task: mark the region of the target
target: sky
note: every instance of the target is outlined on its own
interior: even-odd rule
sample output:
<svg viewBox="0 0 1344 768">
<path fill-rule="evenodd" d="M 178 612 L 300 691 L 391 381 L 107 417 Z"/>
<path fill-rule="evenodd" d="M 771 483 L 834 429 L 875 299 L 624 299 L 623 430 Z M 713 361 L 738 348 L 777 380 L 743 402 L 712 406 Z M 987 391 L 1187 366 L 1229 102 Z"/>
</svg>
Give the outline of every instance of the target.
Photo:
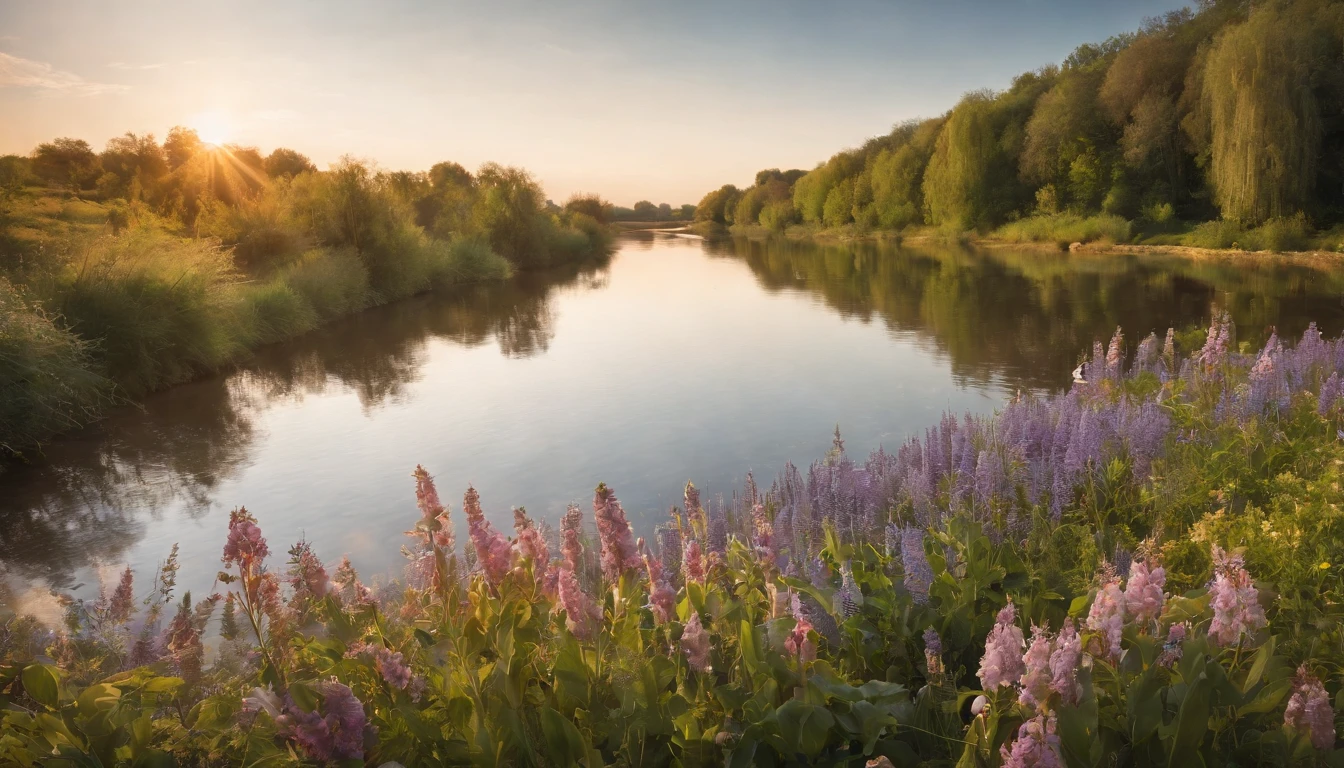
<svg viewBox="0 0 1344 768">
<path fill-rule="evenodd" d="M 394 0 L 143 1 L 3 0 L 0 4 L 0 154 L 27 152 L 58 135 L 85 139 L 97 149 L 125 131 L 163 136 L 174 124 L 194 127 L 208 140 L 302 151 L 322 167 L 348 153 L 389 170 L 423 170 L 444 159 L 473 168 L 488 160 L 528 168 L 557 202 L 578 191 L 595 192 L 623 206 L 643 199 L 680 205 L 728 182 L 746 186 L 762 168 L 807 168 L 904 120 L 942 114 L 968 90 L 1006 87 L 1016 74 L 1062 60 L 1075 46 L 1136 28 L 1144 19 L 1186 5 L 1172 0 L 839 0 L 807 2 L 780 0 L 554 2 Z"/>
</svg>

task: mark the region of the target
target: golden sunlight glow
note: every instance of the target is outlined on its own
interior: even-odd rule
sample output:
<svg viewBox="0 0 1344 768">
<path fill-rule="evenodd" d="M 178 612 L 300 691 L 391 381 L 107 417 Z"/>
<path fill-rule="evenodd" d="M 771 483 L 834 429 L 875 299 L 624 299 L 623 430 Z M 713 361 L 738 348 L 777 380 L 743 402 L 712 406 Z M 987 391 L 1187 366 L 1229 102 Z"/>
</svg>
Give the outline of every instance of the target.
<svg viewBox="0 0 1344 768">
<path fill-rule="evenodd" d="M 190 122 L 190 126 L 196 131 L 201 141 L 217 146 L 221 146 L 230 140 L 231 123 L 228 116 L 224 111 L 212 110 L 197 114 Z"/>
</svg>

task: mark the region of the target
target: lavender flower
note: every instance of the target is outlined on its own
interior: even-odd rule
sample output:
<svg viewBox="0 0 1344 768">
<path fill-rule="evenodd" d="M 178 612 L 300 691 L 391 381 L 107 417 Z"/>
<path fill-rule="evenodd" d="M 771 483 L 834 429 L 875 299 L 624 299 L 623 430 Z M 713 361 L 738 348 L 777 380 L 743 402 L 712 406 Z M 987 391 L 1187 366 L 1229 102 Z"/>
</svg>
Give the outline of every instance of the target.
<svg viewBox="0 0 1344 768">
<path fill-rule="evenodd" d="M 518 558 L 529 563 L 537 581 L 540 582 L 545 576 L 550 560 L 549 548 L 539 529 L 535 526 L 523 507 L 513 509 L 516 536 L 513 546 Z"/>
<path fill-rule="evenodd" d="M 1052 714 L 1048 716 L 1041 714 L 1021 725 L 1016 738 L 1010 745 L 1005 745 L 1000 748 L 1003 768 L 1063 768 L 1064 764 L 1061 751 L 1061 742 L 1056 732 L 1057 728 L 1056 717 Z"/>
<path fill-rule="evenodd" d="M 582 570 L 584 560 L 583 555 L 584 549 L 582 541 L 582 512 L 577 505 L 570 504 L 562 521 L 562 542 L 561 549 L 565 566 L 571 570 L 577 572 Z"/>
<path fill-rule="evenodd" d="M 311 607 L 312 603 L 325 597 L 328 584 L 328 576 L 322 564 L 306 540 L 302 539 L 289 549 L 290 558 L 287 580 L 291 588 L 290 608 L 300 617 L 305 616 Z"/>
<path fill-rule="evenodd" d="M 985 691 L 991 691 L 999 687 L 1012 687 L 1019 681 L 1026 670 L 1022 657 L 1025 644 L 1022 630 L 1015 625 L 1015 607 L 1010 598 L 1008 603 L 998 614 L 996 624 L 986 640 L 986 649 L 977 674 Z"/>
<path fill-rule="evenodd" d="M 925 647 L 926 670 L 930 677 L 936 677 L 944 673 L 945 667 L 941 657 L 943 650 L 941 638 L 937 631 L 929 626 L 922 635 Z"/>
<path fill-rule="evenodd" d="M 374 660 L 375 668 L 379 674 L 391 687 L 402 690 L 406 690 L 412 680 L 412 672 L 409 666 L 404 662 L 402 653 L 393 651 L 380 643 L 375 644 L 357 643 L 350 648 L 345 655 L 349 658 L 363 655 L 370 657 Z"/>
<path fill-rule="evenodd" d="M 914 602 L 920 605 L 927 605 L 929 601 L 929 589 L 933 580 L 933 573 L 924 550 L 924 531 L 914 526 L 907 526 L 901 529 L 901 557 L 904 585 L 911 594 Z"/>
<path fill-rule="evenodd" d="M 1104 584 L 1098 591 L 1094 600 L 1087 619 L 1087 627 L 1101 636 L 1103 644 L 1102 653 L 1113 660 L 1118 660 L 1122 651 L 1121 644 L 1125 612 L 1125 597 L 1117 581 L 1112 579 Z"/>
<path fill-rule="evenodd" d="M 705 575 L 700 546 L 696 539 L 691 539 L 686 543 L 682 561 L 684 578 L 687 583 L 694 582 L 703 583 Z"/>
<path fill-rule="evenodd" d="M 1183 654 L 1183 643 L 1188 633 L 1189 625 L 1185 622 L 1181 622 L 1172 625 L 1168 631 L 1168 635 L 1164 643 L 1163 648 L 1157 660 L 1157 665 L 1170 669 L 1180 660 Z"/>
<path fill-rule="evenodd" d="M 1294 681 L 1294 689 L 1285 712 L 1284 724 L 1286 728 L 1299 734 L 1308 734 L 1314 749 L 1327 750 L 1333 747 L 1335 742 L 1334 714 L 1327 691 L 1304 663 L 1297 671 Z"/>
<path fill-rule="evenodd" d="M 366 722 L 363 706 L 350 689 L 333 678 L 315 685 L 322 698 L 322 707 L 312 712 L 304 712 L 287 696 L 283 713 L 276 719 L 281 735 L 294 741 L 308 758 L 320 762 L 362 759 L 364 730 Z M 274 706 L 273 701 L 267 701 L 268 709 Z"/>
<path fill-rule="evenodd" d="M 1318 400 L 1318 413 L 1322 416 L 1326 416 L 1339 398 L 1341 391 L 1341 385 L 1338 373 L 1332 371 L 1328 379 L 1322 384 Z"/>
<path fill-rule="evenodd" d="M 416 528 L 422 529 L 425 535 L 431 538 L 433 544 L 440 549 L 451 551 L 455 546 L 454 533 L 448 509 L 442 504 L 432 478 L 422 466 L 418 465 L 413 473 L 416 483 L 416 491 L 417 505 L 421 513 L 421 522 Z M 417 535 L 420 531 L 408 532 L 408 535 Z"/>
</svg>

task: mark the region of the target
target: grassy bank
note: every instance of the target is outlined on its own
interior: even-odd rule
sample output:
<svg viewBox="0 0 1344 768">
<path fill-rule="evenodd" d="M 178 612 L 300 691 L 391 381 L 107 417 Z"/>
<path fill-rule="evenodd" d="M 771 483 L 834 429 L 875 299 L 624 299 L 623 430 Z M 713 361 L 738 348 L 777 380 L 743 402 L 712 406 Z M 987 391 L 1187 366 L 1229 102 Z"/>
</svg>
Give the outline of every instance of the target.
<svg viewBox="0 0 1344 768">
<path fill-rule="evenodd" d="M 477 281 L 505 279 L 514 271 L 586 259 L 606 251 L 610 235 L 603 222 L 577 209 L 544 210 L 539 188 L 521 171 L 488 166 L 469 183 L 457 180 L 456 207 L 440 215 L 423 215 L 449 193 L 420 179 L 376 172 L 359 162 L 344 161 L 329 170 L 268 179 L 227 202 L 208 193 L 198 197 L 193 216 L 137 196 L 111 198 L 31 184 L 6 198 L 0 211 L 0 452 L 19 457 L 55 434 L 86 424 L 114 403 L 135 398 L 244 359 L 256 347 L 294 337 L 335 318 L 426 291 Z"/>
<path fill-rule="evenodd" d="M 69 600 L 65 625 L 52 634 L 23 616 L 0 622 L 0 759 L 26 766 L 53 755 L 87 765 L 141 762 L 306 764 L 621 765 L 1334 765 L 1341 759 L 1334 704 L 1341 696 L 1344 517 L 1339 510 L 1342 342 L 1323 340 L 1313 326 L 1293 348 L 1273 338 L 1263 349 L 1238 352 L 1235 327 L 1217 320 L 1210 329 L 1097 346 L 1073 391 L 1041 399 L 1016 398 L 989 419 L 952 415 L 893 451 L 852 458 L 837 431 L 832 450 L 803 472 L 789 464 L 767 491 L 750 477 L 730 506 L 704 506 L 693 484 L 652 545 L 635 539 L 613 488 L 598 484 L 592 503 L 595 532 L 572 505 L 553 534 L 516 508 L 512 540 L 489 523 L 474 489 L 462 497 L 467 531 L 458 547 L 453 517 L 426 471 L 416 468 L 406 579 L 382 587 L 363 584 L 349 559 L 325 562 L 301 540 L 281 566 L 256 517 L 237 509 L 219 529 L 224 566 L 215 595 L 177 594 L 178 561 L 172 554 L 146 587 L 129 569 L 97 600 Z"/>
</svg>

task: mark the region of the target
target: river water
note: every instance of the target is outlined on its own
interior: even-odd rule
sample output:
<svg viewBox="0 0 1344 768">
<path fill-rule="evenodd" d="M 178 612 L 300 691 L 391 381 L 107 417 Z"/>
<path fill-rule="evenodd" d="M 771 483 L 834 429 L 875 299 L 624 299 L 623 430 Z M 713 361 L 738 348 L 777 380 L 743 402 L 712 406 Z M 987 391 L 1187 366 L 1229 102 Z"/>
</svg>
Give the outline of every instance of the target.
<svg viewBox="0 0 1344 768">
<path fill-rule="evenodd" d="M 1273 260 L 1235 261 L 974 250 L 957 247 L 834 246 L 741 240 L 712 243 L 671 234 L 624 236 L 608 261 L 378 308 L 262 352 L 238 369 L 163 392 L 54 444 L 33 464 L 0 471 L 0 604 L 51 617 L 53 589 L 90 595 L 129 563 L 144 585 L 175 542 L 183 565 L 178 588 L 208 589 L 218 568 L 230 508 L 245 506 L 257 516 L 280 568 L 286 547 L 303 536 L 331 563 L 347 554 L 366 579 L 395 577 L 401 570 L 400 546 L 417 515 L 410 472 L 419 463 L 434 474 L 464 539 L 460 494 L 474 484 L 493 523 L 511 533 L 513 505 L 553 523 L 571 501 L 589 509 L 597 482 L 614 486 L 639 534 L 649 534 L 692 479 L 708 500 L 731 500 L 749 471 L 766 487 L 788 460 L 803 467 L 829 450 L 837 425 L 852 456 L 897 444 L 935 422 L 943 410 L 990 413 L 1015 392 L 1064 388 L 1082 354 L 1123 325 L 1131 350 L 1143 333 L 1204 325 L 1215 308 L 1231 312 L 1243 344 L 1260 344 L 1272 329 L 1297 337 L 1313 319 L 1331 336 L 1344 326 L 1344 274 L 1326 265 Z"/>
</svg>

